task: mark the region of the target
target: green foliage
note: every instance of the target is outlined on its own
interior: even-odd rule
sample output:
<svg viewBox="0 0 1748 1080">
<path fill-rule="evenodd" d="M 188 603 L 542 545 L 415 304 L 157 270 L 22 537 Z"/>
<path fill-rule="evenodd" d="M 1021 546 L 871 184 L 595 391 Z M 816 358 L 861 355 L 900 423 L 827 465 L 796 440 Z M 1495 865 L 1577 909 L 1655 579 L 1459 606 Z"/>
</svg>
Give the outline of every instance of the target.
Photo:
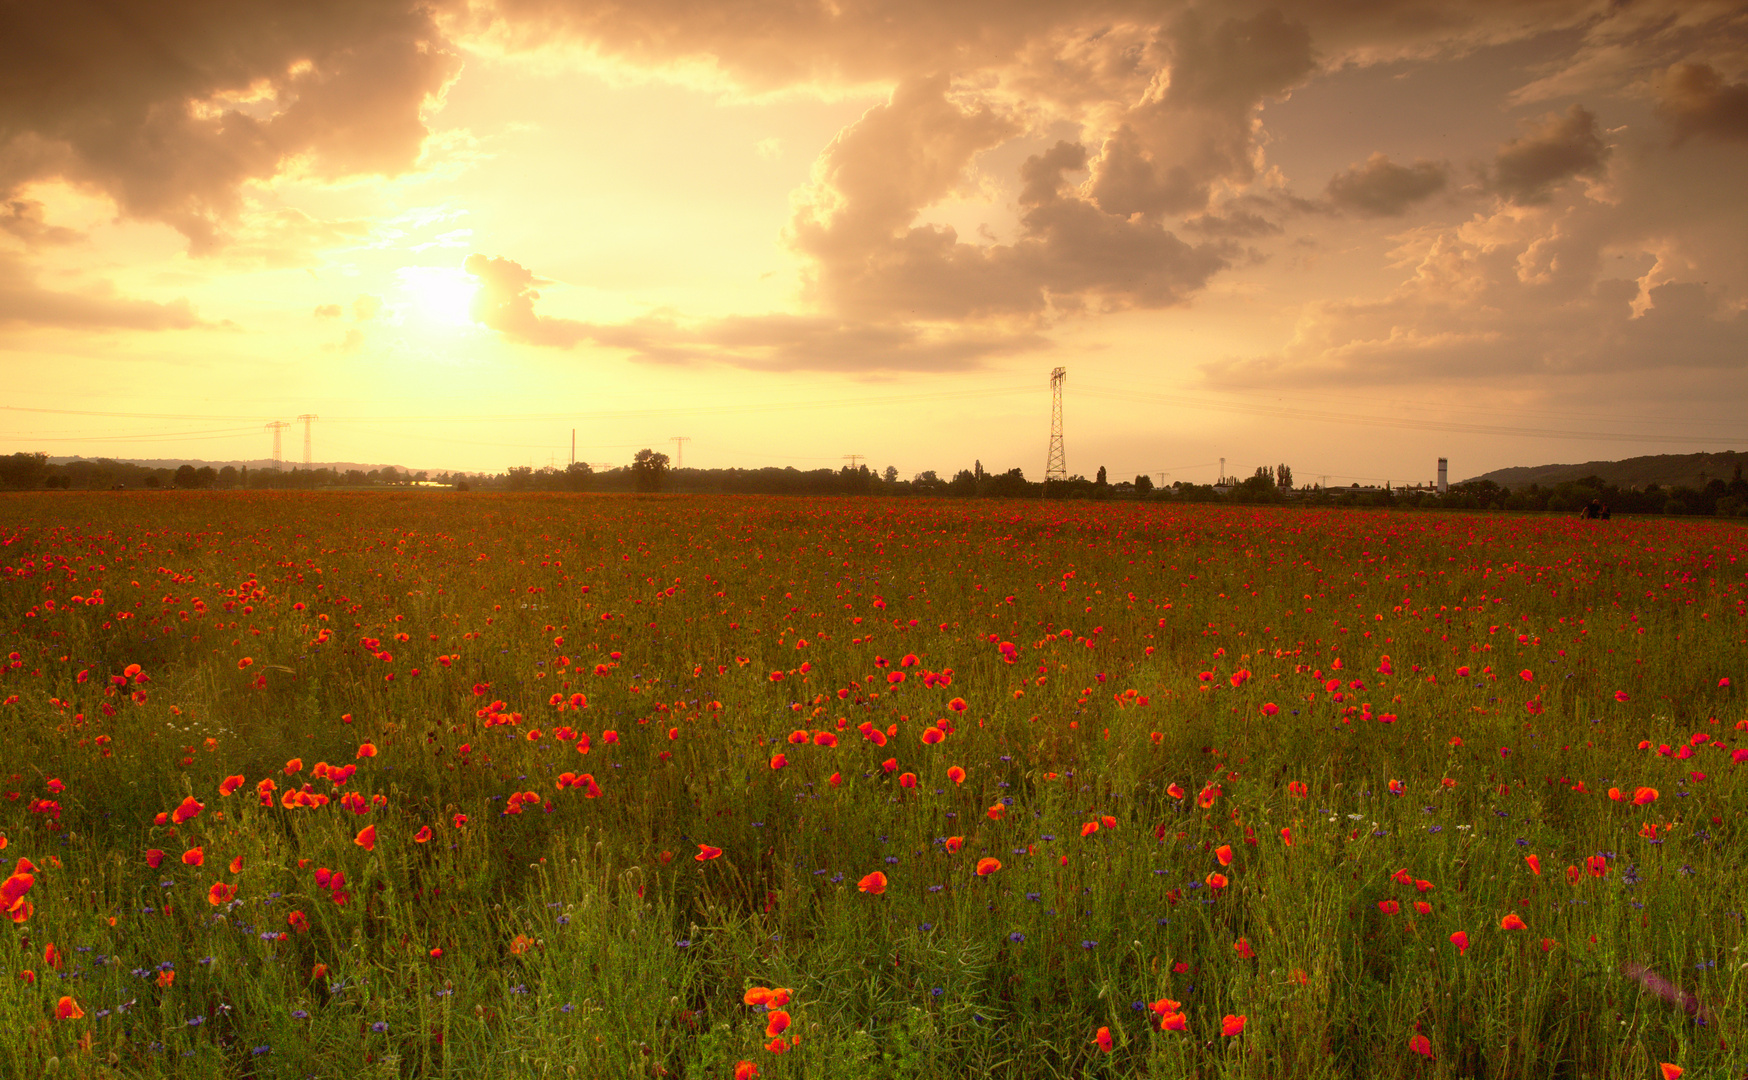
<svg viewBox="0 0 1748 1080">
<path fill-rule="evenodd" d="M 1742 1074 L 1736 946 L 1748 897 L 1742 876 L 1744 533 L 1724 523 L 1545 519 L 1152 504 L 962 503 L 168 492 L 15 496 L 0 507 L 0 624 L 10 639 L 0 693 L 0 837 L 36 867 L 28 919 L 0 921 L 0 1075 L 118 1077 L 725 1077 L 750 1060 L 768 1077 L 1374 1076 L 1647 1077 L 1665 1060 L 1701 1076 Z M 792 990 L 784 1054 L 767 1049 L 769 1013 L 742 997 L 754 985 Z M 1153 1002 L 1179 1001 L 1188 1032 L 1160 1032 Z M 192 820 L 156 822 L 192 796 L 205 806 Z M 1225 1015 L 1247 1017 L 1241 1036 L 1219 1035 Z M 1408 1050 L 1416 1031 L 1431 1040 L 1432 1062 Z M 55 1020 L 62 995 L 86 1015 Z"/>
</svg>

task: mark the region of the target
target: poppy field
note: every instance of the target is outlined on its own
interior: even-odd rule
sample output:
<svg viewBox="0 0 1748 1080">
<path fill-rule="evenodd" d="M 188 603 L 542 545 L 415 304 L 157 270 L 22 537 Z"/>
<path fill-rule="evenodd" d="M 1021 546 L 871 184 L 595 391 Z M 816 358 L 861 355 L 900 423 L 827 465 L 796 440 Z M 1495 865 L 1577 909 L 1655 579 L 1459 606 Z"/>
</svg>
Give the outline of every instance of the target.
<svg viewBox="0 0 1748 1080">
<path fill-rule="evenodd" d="M 1634 1077 L 1748 1075 L 1743 802 L 1748 798 L 1748 530 L 1722 522 L 1133 504 L 378 493 L 32 493 L 0 501 L 0 1075 L 98 1077 Z"/>
</svg>

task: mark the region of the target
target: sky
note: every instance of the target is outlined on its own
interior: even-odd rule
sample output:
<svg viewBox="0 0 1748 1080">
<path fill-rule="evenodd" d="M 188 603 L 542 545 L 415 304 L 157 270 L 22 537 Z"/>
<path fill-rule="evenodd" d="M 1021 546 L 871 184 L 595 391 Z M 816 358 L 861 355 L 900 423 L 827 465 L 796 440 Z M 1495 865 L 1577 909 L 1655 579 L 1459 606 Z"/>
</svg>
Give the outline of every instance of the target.
<svg viewBox="0 0 1748 1080">
<path fill-rule="evenodd" d="M 1748 447 L 1748 5 L 1697 0 L 1306 0 L 1291 3 L 992 0 L 643 0 L 635 5 L 558 0 L 161 0 L 145 6 L 69 1 L 16 7 L 0 62 L 0 453 L 223 460 L 269 458 L 278 421 L 287 463 L 301 462 L 306 425 L 314 459 L 493 472 L 575 459 L 612 467 L 649 446 L 692 468 L 895 466 L 902 476 L 971 467 L 1044 477 L 1051 413 L 1050 372 L 1060 366 L 1068 471 L 1204 483 L 1285 462 L 1302 483 L 1427 482 L 1444 456 L 1454 480 L 1502 467 Z"/>
</svg>

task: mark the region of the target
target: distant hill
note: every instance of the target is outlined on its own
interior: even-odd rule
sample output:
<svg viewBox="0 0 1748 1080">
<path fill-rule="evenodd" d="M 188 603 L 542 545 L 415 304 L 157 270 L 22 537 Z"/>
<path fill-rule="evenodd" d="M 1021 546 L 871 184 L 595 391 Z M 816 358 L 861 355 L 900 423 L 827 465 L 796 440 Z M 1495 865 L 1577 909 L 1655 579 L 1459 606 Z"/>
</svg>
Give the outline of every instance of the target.
<svg viewBox="0 0 1748 1080">
<path fill-rule="evenodd" d="M 1710 480 L 1717 479 L 1729 482 L 1738 469 L 1748 466 L 1748 453 L 1726 452 L 1643 456 L 1613 462 L 1595 461 L 1579 464 L 1556 464 L 1498 469 L 1472 479 L 1489 480 L 1517 492 L 1535 483 L 1545 488 L 1593 475 L 1620 489 L 1642 489 L 1654 483 L 1665 488 L 1684 487 L 1702 489 Z"/>
<path fill-rule="evenodd" d="M 197 469 L 207 465 L 220 471 L 227 466 L 240 469 L 246 467 L 251 470 L 270 470 L 275 466 L 271 459 L 239 460 L 102 458 L 73 457 L 49 457 L 49 464 L 60 465 L 84 461 L 112 460 L 152 469 L 176 469 L 185 464 Z M 351 469 L 366 473 L 390 467 L 380 464 L 369 464 L 346 462 L 313 462 L 310 469 L 326 468 L 342 474 Z M 283 470 L 304 469 L 302 462 L 283 461 Z M 400 472 L 417 471 L 401 466 L 393 466 Z"/>
</svg>

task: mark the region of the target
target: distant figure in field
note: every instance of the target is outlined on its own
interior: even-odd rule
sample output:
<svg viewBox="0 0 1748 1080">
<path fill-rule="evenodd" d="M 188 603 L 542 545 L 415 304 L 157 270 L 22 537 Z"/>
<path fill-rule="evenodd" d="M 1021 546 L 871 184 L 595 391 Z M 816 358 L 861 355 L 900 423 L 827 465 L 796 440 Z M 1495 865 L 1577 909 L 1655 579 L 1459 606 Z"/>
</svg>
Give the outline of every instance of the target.
<svg viewBox="0 0 1748 1080">
<path fill-rule="evenodd" d="M 1603 512 L 1603 508 L 1598 499 L 1593 499 L 1581 510 L 1581 517 L 1588 520 L 1592 520 L 1600 518 Z"/>
<path fill-rule="evenodd" d="M 1601 513 L 1600 514 L 1601 520 L 1610 520 L 1610 509 L 1608 505 L 1604 504 L 1601 509 Z"/>
</svg>

